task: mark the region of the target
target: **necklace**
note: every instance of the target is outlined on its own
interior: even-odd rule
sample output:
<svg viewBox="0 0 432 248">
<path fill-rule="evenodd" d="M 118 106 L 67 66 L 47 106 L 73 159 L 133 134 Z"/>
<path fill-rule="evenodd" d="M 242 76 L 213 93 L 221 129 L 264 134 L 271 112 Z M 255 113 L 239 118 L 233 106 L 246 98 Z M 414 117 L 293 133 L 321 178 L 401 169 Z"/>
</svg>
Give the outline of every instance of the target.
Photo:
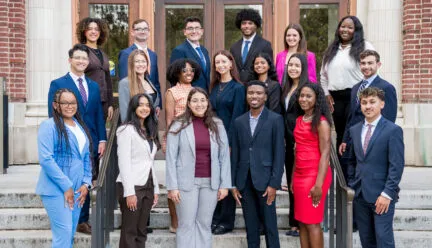
<svg viewBox="0 0 432 248">
<path fill-rule="evenodd" d="M 313 115 L 308 115 L 310 116 L 303 115 L 302 120 L 305 122 L 309 122 L 307 121 L 313 120 L 311 119 L 315 116 Z"/>
<path fill-rule="evenodd" d="M 219 92 L 221 92 L 225 89 L 228 84 L 229 83 L 220 83 L 219 86 Z"/>
</svg>

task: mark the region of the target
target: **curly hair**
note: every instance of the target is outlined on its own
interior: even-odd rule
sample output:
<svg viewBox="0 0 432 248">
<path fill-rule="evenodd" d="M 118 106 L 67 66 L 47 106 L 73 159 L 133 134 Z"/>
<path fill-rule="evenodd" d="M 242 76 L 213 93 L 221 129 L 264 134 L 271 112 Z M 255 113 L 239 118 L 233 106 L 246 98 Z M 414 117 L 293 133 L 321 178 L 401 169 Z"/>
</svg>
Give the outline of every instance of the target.
<svg viewBox="0 0 432 248">
<path fill-rule="evenodd" d="M 299 38 L 300 38 L 297 50 L 296 52 L 306 54 L 307 50 L 307 43 L 306 39 L 302 26 L 299 24 L 294 23 L 290 23 L 285 30 L 284 33 L 283 40 L 284 38 L 284 44 L 285 50 L 289 50 L 289 46 L 286 40 L 286 36 L 289 29 L 293 29 L 297 31 L 299 34 Z"/>
<path fill-rule="evenodd" d="M 137 132 L 143 139 L 153 141 L 156 145 L 159 150 L 161 146 L 158 137 L 158 121 L 155 112 L 155 110 L 151 96 L 145 93 L 141 93 L 132 97 L 129 102 L 126 118 L 122 125 L 125 129 L 127 124 L 133 125 Z M 141 121 L 137 115 L 136 110 L 139 106 L 139 100 L 144 96 L 149 102 L 150 113 L 144 121 L 144 129 L 141 128 Z"/>
<path fill-rule="evenodd" d="M 221 141 L 217 123 L 222 121 L 219 119 L 215 120 L 217 117 L 212 109 L 211 104 L 209 100 L 209 96 L 206 91 L 198 87 L 193 87 L 189 93 L 187 99 L 186 109 L 184 113 L 175 119 L 170 125 L 168 129 L 170 133 L 177 134 L 179 133 L 189 125 L 191 124 L 193 119 L 194 115 L 192 111 L 189 106 L 191 99 L 194 94 L 199 93 L 203 94 L 206 98 L 208 105 L 207 109 L 204 114 L 204 124 L 210 131 L 216 135 L 216 140 L 219 145 Z M 171 130 L 171 129 L 175 122 L 180 122 L 180 127 L 176 130 Z"/>
<path fill-rule="evenodd" d="M 272 59 L 269 54 L 261 52 L 260 52 L 253 58 L 251 66 L 251 72 L 252 70 L 255 78 L 256 79 L 258 79 L 259 75 L 256 73 L 254 68 L 255 60 L 260 57 L 266 60 L 269 66 L 269 68 L 267 72 L 268 78 L 272 79 L 270 80 L 278 81 L 278 80 L 275 67 L 273 63 Z"/>
<path fill-rule="evenodd" d="M 258 29 L 259 28 L 260 28 L 262 24 L 262 19 L 258 11 L 254 9 L 244 9 L 239 12 L 238 12 L 236 16 L 235 23 L 236 26 L 239 30 L 241 27 L 241 23 L 248 20 L 254 22 Z"/>
<path fill-rule="evenodd" d="M 231 53 L 229 51 L 225 50 L 218 50 L 213 57 L 212 61 L 211 80 L 212 78 L 210 85 L 210 93 L 214 87 L 219 83 L 221 82 L 221 75 L 220 73 L 216 71 L 216 65 L 215 60 L 217 55 L 222 55 L 226 57 L 231 61 L 232 65 L 231 69 L 230 70 L 231 77 L 237 82 L 241 84 L 244 84 L 240 81 L 239 74 L 239 73 L 237 69 L 235 60 Z"/>
<path fill-rule="evenodd" d="M 320 123 L 321 116 L 324 116 L 329 124 L 330 128 L 333 126 L 332 117 L 329 109 L 327 104 L 325 94 L 322 88 L 319 84 L 310 83 L 306 83 L 302 87 L 301 86 L 297 92 L 297 106 L 299 110 L 299 115 L 304 115 L 304 111 L 300 106 L 299 101 L 301 92 L 303 88 L 309 88 L 313 91 L 314 91 L 316 97 L 316 101 L 314 105 L 312 122 L 311 124 L 311 128 L 312 132 L 317 133 L 318 127 Z"/>
<path fill-rule="evenodd" d="M 305 55 L 301 53 L 296 53 L 292 55 L 291 56 L 288 61 L 288 65 L 292 58 L 297 58 L 300 60 L 301 66 L 301 71 L 298 84 L 297 89 L 301 88 L 303 85 L 309 82 L 308 71 L 308 64 L 307 59 Z M 281 102 L 285 102 L 285 100 L 293 85 L 293 79 L 289 76 L 288 72 L 288 68 L 286 71 L 287 75 L 285 78 L 286 78 L 286 82 L 283 82 L 283 87 L 281 97 Z"/>
<path fill-rule="evenodd" d="M 187 58 L 183 58 L 173 61 L 169 66 L 167 70 L 166 77 L 171 86 L 172 87 L 176 85 L 179 80 L 180 77 L 182 72 L 182 69 L 186 67 L 186 64 L 189 64 L 194 70 L 195 68 L 194 77 L 192 81 L 192 82 L 196 81 L 199 77 L 201 72 L 201 68 L 199 64 L 194 60 Z"/>
<path fill-rule="evenodd" d="M 85 34 L 88 29 L 88 27 L 92 22 L 96 23 L 100 31 L 100 35 L 97 41 L 97 45 L 100 46 L 104 44 L 108 38 L 109 34 L 109 29 L 107 23 L 103 20 L 99 18 L 94 18 L 88 17 L 81 20 L 81 21 L 77 23 L 76 31 L 76 35 L 79 42 L 86 45 L 87 39 L 85 35 Z"/>
<path fill-rule="evenodd" d="M 71 150 L 68 133 L 63 119 L 62 112 L 62 107 L 60 103 L 61 98 L 64 93 L 68 93 L 72 94 L 77 102 L 77 98 L 73 91 L 66 88 L 61 88 L 55 92 L 52 107 L 51 105 L 53 118 L 56 128 L 57 136 L 59 141 L 57 149 L 60 153 L 65 154 L 70 158 L 71 156 Z M 75 119 L 83 129 L 89 141 L 90 154 L 92 154 L 93 149 L 91 135 L 79 113 L 79 109 L 77 104 L 77 109 L 75 115 L 73 116 Z M 65 150 L 63 150 L 63 143 L 65 143 Z"/>
<path fill-rule="evenodd" d="M 360 21 L 356 16 L 344 16 L 340 21 L 335 32 L 334 39 L 332 43 L 328 47 L 325 52 L 323 56 L 323 65 L 330 63 L 335 56 L 338 51 L 340 43 L 342 42 L 342 38 L 340 36 L 339 31 L 340 27 L 344 20 L 349 19 L 353 21 L 355 29 L 353 37 L 351 41 L 351 45 L 350 54 L 351 58 L 358 62 L 361 60 L 359 56 L 361 52 L 365 49 L 365 44 L 363 26 Z"/>
</svg>

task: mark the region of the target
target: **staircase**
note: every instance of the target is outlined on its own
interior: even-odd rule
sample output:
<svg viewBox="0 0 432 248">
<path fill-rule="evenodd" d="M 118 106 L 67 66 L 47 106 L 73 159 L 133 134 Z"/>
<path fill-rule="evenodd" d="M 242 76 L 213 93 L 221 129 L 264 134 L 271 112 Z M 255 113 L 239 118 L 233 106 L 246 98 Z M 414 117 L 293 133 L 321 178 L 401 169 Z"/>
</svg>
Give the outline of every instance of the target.
<svg viewBox="0 0 432 248">
<path fill-rule="evenodd" d="M 49 220 L 47 215 L 38 196 L 34 194 L 34 190 L 41 166 L 35 165 L 10 167 L 7 175 L 0 175 L 0 248 L 12 248 L 30 247 L 34 248 L 51 247 L 51 234 Z M 421 248 L 432 247 L 432 168 L 412 168 L 408 167 L 405 171 L 401 185 L 401 193 L 394 220 L 396 247 L 406 248 L 410 247 Z M 153 233 L 148 235 L 147 247 L 154 248 L 164 248 L 175 247 L 175 235 L 168 232 L 169 218 L 166 196 L 166 190 L 161 190 L 160 202 L 151 214 L 151 227 L 155 229 Z M 234 232 L 220 236 L 214 236 L 214 247 L 234 248 L 247 247 L 244 221 L 242 215 L 241 209 L 237 208 Z M 281 248 L 300 247 L 298 238 L 285 236 L 285 232 L 288 225 L 288 194 L 284 192 L 278 192 L 276 199 Z M 90 235 L 76 233 L 74 247 L 91 247 Z M 156 168 L 159 181 L 164 182 L 164 161 L 157 161 Z M 118 247 L 120 232 L 117 228 L 110 236 L 112 247 Z M 121 212 L 115 211 L 115 228 L 119 227 L 121 220 Z M 361 247 L 357 233 L 354 233 L 354 247 Z M 265 242 L 263 236 L 261 247 L 265 247 Z M 325 233 L 325 239 L 328 240 L 328 233 Z"/>
</svg>

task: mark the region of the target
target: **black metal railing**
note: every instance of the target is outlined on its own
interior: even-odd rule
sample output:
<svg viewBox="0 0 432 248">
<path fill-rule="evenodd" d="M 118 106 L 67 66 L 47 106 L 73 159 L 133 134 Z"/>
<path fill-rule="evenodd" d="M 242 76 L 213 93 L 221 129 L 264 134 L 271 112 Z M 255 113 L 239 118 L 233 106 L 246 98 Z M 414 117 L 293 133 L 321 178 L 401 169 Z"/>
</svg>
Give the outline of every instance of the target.
<svg viewBox="0 0 432 248">
<path fill-rule="evenodd" d="M 352 248 L 353 246 L 352 234 L 353 228 L 353 208 L 354 190 L 348 187 L 341 167 L 334 143 L 332 141 L 330 156 L 330 164 L 333 174 L 332 186 L 330 188 L 327 202 L 326 203 L 326 207 L 324 223 L 324 230 L 329 232 L 329 248 Z M 336 231 L 334 230 L 336 225 Z"/>
<path fill-rule="evenodd" d="M 110 234 L 114 229 L 114 211 L 117 207 L 116 192 L 116 178 L 118 174 L 118 164 L 116 134 L 117 127 L 119 122 L 119 111 L 117 108 L 114 112 L 110 125 L 109 130 L 105 153 L 102 159 L 97 180 L 91 192 L 92 204 L 92 213 L 91 217 L 92 229 L 92 235 L 91 248 L 106 248 L 110 241 Z"/>
</svg>

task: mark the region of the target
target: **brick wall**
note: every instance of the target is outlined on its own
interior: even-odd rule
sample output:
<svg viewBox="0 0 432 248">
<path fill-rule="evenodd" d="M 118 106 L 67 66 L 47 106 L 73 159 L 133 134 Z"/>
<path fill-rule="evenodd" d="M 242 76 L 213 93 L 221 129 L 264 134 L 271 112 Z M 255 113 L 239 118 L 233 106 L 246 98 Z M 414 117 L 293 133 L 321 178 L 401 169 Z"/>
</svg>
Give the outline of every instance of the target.
<svg viewBox="0 0 432 248">
<path fill-rule="evenodd" d="M 26 23 L 25 0 L 0 0 L 0 77 L 6 77 L 7 81 L 7 92 L 11 101 L 25 101 L 26 97 Z"/>
<path fill-rule="evenodd" d="M 407 103 L 432 103 L 432 0 L 403 0 L 403 49 L 402 53 L 403 57 L 402 72 L 402 102 Z"/>
</svg>

